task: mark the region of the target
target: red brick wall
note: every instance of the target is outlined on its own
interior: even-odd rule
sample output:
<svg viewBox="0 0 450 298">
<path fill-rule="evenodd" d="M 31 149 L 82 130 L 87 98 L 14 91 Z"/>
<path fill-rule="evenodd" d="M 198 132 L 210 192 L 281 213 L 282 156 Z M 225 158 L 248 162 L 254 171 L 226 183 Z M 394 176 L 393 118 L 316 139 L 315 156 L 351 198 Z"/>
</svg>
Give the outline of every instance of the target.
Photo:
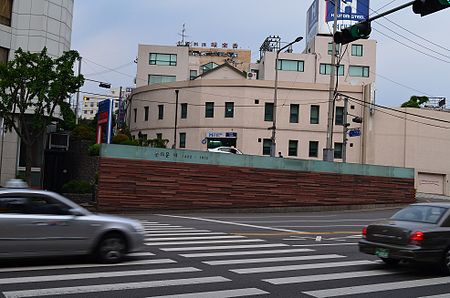
<svg viewBox="0 0 450 298">
<path fill-rule="evenodd" d="M 100 162 L 98 197 L 98 207 L 100 211 L 111 211 L 186 210 L 285 207 L 352 205 L 411 203 L 415 201 L 414 179 L 410 179 L 354 175 L 345 175 L 330 173 L 305 172 L 239 167 L 138 160 L 107 158 L 101 157 Z"/>
</svg>

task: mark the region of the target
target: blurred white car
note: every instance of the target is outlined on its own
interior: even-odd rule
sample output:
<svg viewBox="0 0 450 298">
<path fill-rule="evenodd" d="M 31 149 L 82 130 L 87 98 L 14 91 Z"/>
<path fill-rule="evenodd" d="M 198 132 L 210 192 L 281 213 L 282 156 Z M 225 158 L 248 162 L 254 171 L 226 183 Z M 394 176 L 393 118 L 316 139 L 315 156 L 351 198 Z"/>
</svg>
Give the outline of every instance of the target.
<svg viewBox="0 0 450 298">
<path fill-rule="evenodd" d="M 209 152 L 228 153 L 231 154 L 244 154 L 241 151 L 235 148 L 231 147 L 221 146 L 222 147 L 211 148 L 213 149 L 208 149 Z"/>
</svg>

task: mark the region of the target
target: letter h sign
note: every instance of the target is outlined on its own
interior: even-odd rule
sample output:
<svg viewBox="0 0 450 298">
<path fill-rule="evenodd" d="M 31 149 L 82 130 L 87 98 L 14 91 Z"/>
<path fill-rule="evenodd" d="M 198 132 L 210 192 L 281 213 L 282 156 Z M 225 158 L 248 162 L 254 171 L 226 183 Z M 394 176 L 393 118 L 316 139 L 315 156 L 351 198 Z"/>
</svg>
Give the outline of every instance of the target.
<svg viewBox="0 0 450 298">
<path fill-rule="evenodd" d="M 357 0 L 344 0 L 340 1 L 340 13 L 345 14 L 343 13 L 350 14 L 355 14 L 358 12 L 357 7 Z M 348 9 L 349 7 L 350 11 Z"/>
</svg>

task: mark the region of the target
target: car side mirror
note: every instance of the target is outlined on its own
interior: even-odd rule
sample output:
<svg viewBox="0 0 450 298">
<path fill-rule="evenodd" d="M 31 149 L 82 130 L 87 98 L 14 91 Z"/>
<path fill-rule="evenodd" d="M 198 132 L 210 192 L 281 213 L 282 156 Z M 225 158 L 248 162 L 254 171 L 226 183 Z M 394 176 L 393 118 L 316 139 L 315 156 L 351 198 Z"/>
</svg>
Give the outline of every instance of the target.
<svg viewBox="0 0 450 298">
<path fill-rule="evenodd" d="M 82 213 L 82 210 L 75 208 L 69 210 L 69 214 L 73 215 L 74 216 L 83 216 L 85 215 L 83 211 Z"/>
</svg>

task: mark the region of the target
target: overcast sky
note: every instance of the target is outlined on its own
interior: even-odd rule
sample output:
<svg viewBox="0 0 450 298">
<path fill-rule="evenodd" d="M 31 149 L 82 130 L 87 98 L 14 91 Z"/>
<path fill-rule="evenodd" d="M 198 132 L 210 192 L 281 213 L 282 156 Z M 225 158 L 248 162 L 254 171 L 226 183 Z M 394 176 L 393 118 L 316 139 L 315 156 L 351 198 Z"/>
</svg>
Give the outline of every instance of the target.
<svg viewBox="0 0 450 298">
<path fill-rule="evenodd" d="M 136 71 L 135 59 L 137 55 L 138 44 L 175 45 L 181 38 L 182 25 L 186 24 L 187 41 L 205 42 L 209 45 L 213 41 L 230 44 L 237 42 L 241 48 L 252 50 L 252 60 L 256 61 L 259 55 L 259 47 L 268 35 L 279 35 L 283 41 L 289 42 L 297 36 L 306 36 L 306 13 L 313 0 L 229 0 L 225 1 L 199 0 L 75 0 L 74 15 L 72 31 L 72 48 L 79 51 L 83 58 L 82 71 L 86 78 L 113 83 L 113 87 L 126 86 L 132 87 Z M 379 105 L 398 106 L 412 95 L 441 96 L 447 97 L 447 106 L 450 106 L 450 35 L 448 31 L 450 23 L 450 8 L 424 17 L 414 14 L 410 6 L 373 23 L 371 38 L 377 40 L 376 100 Z M 410 0 L 371 0 L 370 6 L 372 15 L 375 11 L 383 12 L 408 2 Z M 92 83 L 86 83 L 82 90 L 99 93 L 107 93 L 106 89 L 99 89 Z M 302 41 L 293 49 L 299 52 L 303 51 L 306 42 Z"/>
</svg>

